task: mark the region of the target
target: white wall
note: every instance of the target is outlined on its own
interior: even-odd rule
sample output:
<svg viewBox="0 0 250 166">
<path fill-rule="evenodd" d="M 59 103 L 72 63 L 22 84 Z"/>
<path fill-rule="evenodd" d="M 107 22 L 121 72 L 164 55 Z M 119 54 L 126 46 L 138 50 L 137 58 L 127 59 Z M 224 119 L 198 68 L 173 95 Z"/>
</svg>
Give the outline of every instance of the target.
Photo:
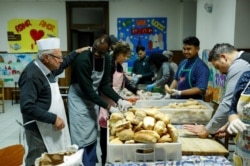
<svg viewBox="0 0 250 166">
<path fill-rule="evenodd" d="M 193 0 L 184 1 L 183 2 L 183 15 L 182 13 L 183 19 L 183 27 L 182 25 L 183 32 L 182 37 L 183 39 L 187 37 L 188 36 L 195 36 L 196 34 L 196 29 L 197 7 L 197 1 Z"/>
<path fill-rule="evenodd" d="M 195 22 L 192 16 L 192 21 L 187 24 L 183 25 L 183 15 L 185 15 L 185 18 L 189 18 L 189 11 L 183 12 L 183 6 L 189 2 L 182 3 L 180 0 L 109 0 L 110 21 L 110 34 L 114 34 L 117 35 L 117 29 L 116 22 L 118 17 L 167 17 L 168 21 L 167 36 L 168 49 L 175 50 L 179 50 L 182 48 L 183 32 L 189 35 L 189 30 L 193 31 L 193 27 Z M 8 20 L 15 18 L 50 18 L 58 20 L 58 32 L 61 39 L 61 47 L 63 51 L 67 51 L 67 34 L 66 17 L 66 13 L 65 0 L 0 0 L 0 51 L 8 51 L 7 32 L 7 24 Z M 183 31 L 183 26 L 186 29 Z"/>
<path fill-rule="evenodd" d="M 201 45 L 200 43 L 201 50 L 206 49 L 210 49 L 217 43 L 228 42 L 226 43 L 234 44 L 234 36 L 235 20 L 236 0 L 198 0 L 197 3 L 197 15 L 196 36 L 200 39 Z M 208 13 L 204 8 L 204 6 L 206 2 L 212 2 L 213 4 L 213 8 L 212 13 Z"/>
<path fill-rule="evenodd" d="M 7 24 L 10 19 L 17 18 L 31 18 L 36 19 L 45 18 L 49 18 L 53 19 L 58 20 L 58 35 L 61 40 L 61 47 L 62 51 L 66 51 L 67 49 L 67 36 L 66 17 L 66 13 L 65 2 L 60 2 L 56 1 L 52 2 L 51 1 L 43 2 L 29 2 L 25 1 L 21 2 L 9 2 L 5 1 L 0 3 L 0 51 L 8 51 L 7 27 Z"/>
<path fill-rule="evenodd" d="M 235 29 L 235 39 L 234 44 L 236 48 L 250 48 L 250 13 L 249 9 L 250 5 L 250 1 L 248 0 L 237 0 L 236 8 L 236 12 Z"/>
<path fill-rule="evenodd" d="M 116 23 L 118 17 L 167 17 L 167 39 L 168 49 L 174 50 L 177 49 L 181 49 L 182 45 L 182 36 L 180 36 L 182 32 L 181 23 L 181 19 L 180 21 L 181 15 L 181 4 L 179 0 L 112 0 L 114 1 L 110 1 L 109 10 L 110 8 L 110 34 L 114 34 L 117 35 L 117 27 Z"/>
</svg>

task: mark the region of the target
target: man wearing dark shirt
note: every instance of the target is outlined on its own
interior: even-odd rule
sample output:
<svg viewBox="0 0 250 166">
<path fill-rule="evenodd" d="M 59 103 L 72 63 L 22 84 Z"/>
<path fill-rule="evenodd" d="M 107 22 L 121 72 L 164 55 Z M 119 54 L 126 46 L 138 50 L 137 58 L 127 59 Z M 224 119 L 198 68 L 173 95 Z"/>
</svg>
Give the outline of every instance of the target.
<svg viewBox="0 0 250 166">
<path fill-rule="evenodd" d="M 28 166 L 34 165 L 35 159 L 41 156 L 42 153 L 47 152 L 52 153 L 64 150 L 64 149 L 71 144 L 63 102 L 60 94 L 58 84 L 54 77 L 61 73 L 64 69 L 70 65 L 77 55 L 79 53 L 89 48 L 88 47 L 79 49 L 70 53 L 68 56 L 63 57 L 60 47 L 60 39 L 56 38 L 49 38 L 47 39 L 42 39 L 37 41 L 38 49 L 37 59 L 28 64 L 22 73 L 19 80 L 19 86 L 21 90 L 20 97 L 20 104 L 28 147 L 27 155 L 24 163 Z"/>
<path fill-rule="evenodd" d="M 152 79 L 154 75 L 153 70 L 149 64 L 148 63 L 148 57 L 146 56 L 145 47 L 140 45 L 136 47 L 136 51 L 138 55 L 138 59 L 135 60 L 133 65 L 132 72 L 133 79 L 136 85 L 137 84 L 150 84 L 152 83 Z"/>
</svg>

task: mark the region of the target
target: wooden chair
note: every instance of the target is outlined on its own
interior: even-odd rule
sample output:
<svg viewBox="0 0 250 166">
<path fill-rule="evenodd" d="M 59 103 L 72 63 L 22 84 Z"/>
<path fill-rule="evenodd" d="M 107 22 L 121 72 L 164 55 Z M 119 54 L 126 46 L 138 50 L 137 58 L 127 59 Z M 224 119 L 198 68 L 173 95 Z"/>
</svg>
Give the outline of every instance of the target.
<svg viewBox="0 0 250 166">
<path fill-rule="evenodd" d="M 20 88 L 19 90 L 18 84 L 16 81 L 14 84 L 15 86 L 13 90 L 11 91 L 12 101 L 12 106 L 14 103 L 18 103 L 20 92 Z"/>
<path fill-rule="evenodd" d="M 23 159 L 25 152 L 24 148 L 21 144 L 17 144 L 15 145 L 7 146 L 7 147 L 0 149 L 0 161 L 1 165 L 6 166 L 18 166 L 22 165 L 23 161 Z"/>
<path fill-rule="evenodd" d="M 2 111 L 4 114 L 5 110 L 5 107 L 4 103 L 5 105 L 4 91 L 4 80 L 0 79 L 0 98 L 1 100 L 0 105 L 2 105 Z"/>
</svg>

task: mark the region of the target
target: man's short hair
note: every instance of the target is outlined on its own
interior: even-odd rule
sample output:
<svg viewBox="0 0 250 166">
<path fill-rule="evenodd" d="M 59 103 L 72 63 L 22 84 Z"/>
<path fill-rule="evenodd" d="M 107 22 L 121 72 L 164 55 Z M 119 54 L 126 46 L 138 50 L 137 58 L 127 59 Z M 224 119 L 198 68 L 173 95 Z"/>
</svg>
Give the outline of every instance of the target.
<svg viewBox="0 0 250 166">
<path fill-rule="evenodd" d="M 197 37 L 193 36 L 188 36 L 190 37 L 186 37 L 183 41 L 183 44 L 196 46 L 199 47 L 200 43 L 199 39 Z"/>
<path fill-rule="evenodd" d="M 138 45 L 136 48 L 136 53 L 138 53 L 140 51 L 145 51 L 145 47 L 141 45 Z"/>
</svg>

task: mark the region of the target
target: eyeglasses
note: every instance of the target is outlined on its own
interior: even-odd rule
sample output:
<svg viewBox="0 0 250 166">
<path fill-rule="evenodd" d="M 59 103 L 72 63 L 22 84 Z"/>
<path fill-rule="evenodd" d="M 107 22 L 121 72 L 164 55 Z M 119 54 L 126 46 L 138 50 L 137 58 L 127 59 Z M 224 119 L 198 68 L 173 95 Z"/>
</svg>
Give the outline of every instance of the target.
<svg viewBox="0 0 250 166">
<path fill-rule="evenodd" d="M 56 56 L 52 54 L 47 54 L 55 58 L 60 60 L 64 58 L 61 56 Z"/>
</svg>

